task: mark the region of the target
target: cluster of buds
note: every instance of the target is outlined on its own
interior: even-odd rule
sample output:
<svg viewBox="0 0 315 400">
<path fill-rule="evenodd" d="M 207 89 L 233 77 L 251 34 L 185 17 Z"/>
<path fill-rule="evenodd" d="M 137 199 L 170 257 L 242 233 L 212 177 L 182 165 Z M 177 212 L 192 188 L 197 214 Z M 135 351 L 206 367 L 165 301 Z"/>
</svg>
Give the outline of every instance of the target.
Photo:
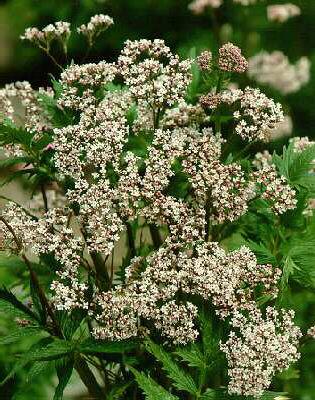
<svg viewBox="0 0 315 400">
<path fill-rule="evenodd" d="M 95 38 L 102 32 L 108 29 L 114 22 L 112 18 L 107 15 L 100 14 L 98 15 L 94 15 L 86 25 L 84 24 L 77 28 L 78 33 L 80 33 L 87 37 L 88 42 L 90 46 L 92 46 Z"/>
<path fill-rule="evenodd" d="M 71 33 L 70 26 L 68 22 L 59 21 L 55 23 L 48 25 L 41 30 L 35 27 L 31 27 L 26 29 L 24 33 L 21 37 L 22 40 L 28 40 L 42 48 L 49 50 L 51 45 L 52 41 L 57 40 L 61 42 L 65 47 L 66 45 Z"/>
<path fill-rule="evenodd" d="M 197 63 L 199 67 L 202 71 L 209 71 L 211 68 L 212 57 L 212 53 L 209 51 L 203 51 L 197 58 Z"/>
<path fill-rule="evenodd" d="M 246 71 L 248 67 L 248 63 L 244 56 L 241 53 L 241 49 L 231 43 L 227 43 L 219 49 L 219 59 L 218 63 L 219 67 L 222 71 L 242 73 Z"/>
</svg>

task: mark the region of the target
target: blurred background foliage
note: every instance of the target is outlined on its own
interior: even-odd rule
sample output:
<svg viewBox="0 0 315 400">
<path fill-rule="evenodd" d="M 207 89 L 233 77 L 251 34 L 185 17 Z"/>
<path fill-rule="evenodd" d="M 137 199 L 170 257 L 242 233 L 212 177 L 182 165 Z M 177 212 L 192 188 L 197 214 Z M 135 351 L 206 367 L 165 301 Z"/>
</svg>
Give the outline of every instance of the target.
<svg viewBox="0 0 315 400">
<path fill-rule="evenodd" d="M 126 39 L 153 38 L 163 38 L 170 47 L 184 57 L 190 56 L 192 47 L 196 53 L 207 48 L 213 50 L 217 49 L 220 42 L 231 41 L 240 46 L 247 57 L 252 56 L 262 49 L 269 51 L 282 50 L 293 62 L 306 55 L 312 63 L 311 81 L 299 91 L 283 98 L 277 91 L 264 87 L 265 92 L 283 103 L 293 119 L 294 127 L 293 135 L 315 137 L 315 108 L 313 102 L 315 91 L 315 0 L 294 0 L 302 12 L 300 17 L 293 18 L 283 24 L 267 22 L 265 6 L 276 2 L 267 0 L 251 7 L 232 5 L 232 0 L 227 0 L 223 6 L 215 11 L 208 11 L 201 15 L 193 15 L 188 8 L 189 0 L 7 0 L 0 3 L 0 87 L 7 83 L 19 80 L 29 80 L 34 87 L 49 85 L 50 73 L 57 77 L 59 72 L 46 56 L 29 43 L 22 42 L 19 37 L 28 26 L 42 28 L 48 24 L 59 20 L 68 21 L 75 27 L 88 21 L 91 16 L 98 13 L 108 14 L 114 18 L 115 25 L 102 35 L 89 55 L 86 61 L 115 60 Z M 284 389 L 296 394 L 295 400 L 315 400 L 315 341 L 302 349 L 302 360 L 303 370 L 291 369 L 280 378 L 285 381 Z M 27 400 L 52 398 L 53 378 L 52 365 L 43 366 L 47 369 L 46 376 L 33 374 L 34 384 L 20 384 L 23 380 L 23 372 L 19 372 L 16 377 L 0 389 L 0 400 L 14 399 Z M 297 315 L 298 321 L 304 331 L 313 324 L 315 317 L 315 297 L 314 293 L 297 288 L 287 299 L 298 311 Z M 27 338 L 17 344 L 1 343 L 1 336 L 6 334 L 11 326 L 0 317 L 0 380 L 16 361 L 14 354 L 18 353 L 20 346 L 27 348 L 30 344 Z M 0 258 L 0 283 L 12 286 L 19 273 L 23 275 L 23 268 Z M 84 39 L 78 35 L 72 35 L 69 52 L 75 62 L 80 62 L 85 57 Z M 72 384 L 66 392 L 65 399 L 80 399 L 80 385 L 74 375 Z M 285 3 L 288 1 L 278 0 L 276 3 Z M 57 48 L 56 55 L 62 57 Z"/>
</svg>

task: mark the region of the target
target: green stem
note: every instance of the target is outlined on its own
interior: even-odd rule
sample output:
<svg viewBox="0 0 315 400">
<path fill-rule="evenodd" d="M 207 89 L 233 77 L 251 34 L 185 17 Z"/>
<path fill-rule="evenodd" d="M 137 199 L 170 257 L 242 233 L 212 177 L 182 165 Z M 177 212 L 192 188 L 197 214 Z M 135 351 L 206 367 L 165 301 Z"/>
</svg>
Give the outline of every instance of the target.
<svg viewBox="0 0 315 400">
<path fill-rule="evenodd" d="M 43 199 L 45 212 L 48 212 L 48 202 L 46 193 L 45 188 L 43 184 L 41 184 L 40 187 Z"/>
<path fill-rule="evenodd" d="M 255 142 L 251 142 L 249 143 L 239 152 L 233 157 L 233 161 L 237 161 L 240 157 L 246 154 L 246 153 Z"/>
<path fill-rule="evenodd" d="M 128 245 L 130 252 L 130 258 L 134 258 L 136 255 L 136 248 L 134 239 L 133 234 L 132 228 L 129 222 L 126 222 L 127 235 Z"/>
<path fill-rule="evenodd" d="M 110 278 L 108 272 L 101 254 L 100 254 L 96 252 L 91 252 L 90 254 L 94 265 L 96 274 L 96 278 L 98 282 L 99 287 L 103 290 L 107 290 L 109 288 L 110 282 Z"/>
<path fill-rule="evenodd" d="M 103 392 L 97 381 L 85 360 L 80 356 L 77 356 L 75 362 L 75 368 L 79 375 L 82 381 L 87 388 L 89 393 L 93 400 L 94 399 L 106 400 L 106 397 Z"/>
<path fill-rule="evenodd" d="M 161 238 L 159 230 L 157 226 L 153 224 L 149 224 L 149 227 L 151 236 L 155 249 L 158 249 L 161 245 L 163 242 L 162 238 Z"/>
</svg>

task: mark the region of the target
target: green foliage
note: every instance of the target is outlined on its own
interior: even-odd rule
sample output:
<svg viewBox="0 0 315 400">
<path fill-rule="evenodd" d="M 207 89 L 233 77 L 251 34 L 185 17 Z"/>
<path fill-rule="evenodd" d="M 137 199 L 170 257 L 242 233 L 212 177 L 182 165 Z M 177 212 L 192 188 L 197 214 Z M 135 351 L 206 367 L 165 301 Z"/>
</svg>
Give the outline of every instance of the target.
<svg viewBox="0 0 315 400">
<path fill-rule="evenodd" d="M 110 353 L 122 353 L 130 351 L 138 346 L 139 342 L 135 341 L 134 342 L 130 341 L 123 341 L 113 342 L 99 341 L 92 339 L 87 339 L 79 344 L 78 349 L 81 353 L 85 354 Z"/>
<path fill-rule="evenodd" d="M 144 393 L 146 397 L 146 400 L 159 400 L 163 399 L 168 400 L 179 400 L 179 397 L 173 395 L 167 391 L 155 381 L 151 378 L 146 376 L 143 372 L 139 372 L 133 368 L 130 367 L 131 372 L 133 373 L 138 384 Z"/>
<path fill-rule="evenodd" d="M 68 354 L 73 353 L 74 347 L 72 343 L 62 340 L 55 339 L 49 338 L 45 338 L 36 343 L 26 352 L 22 354 L 18 362 L 16 362 L 12 370 L 2 382 L 2 385 L 8 381 L 12 376 L 29 363 L 33 363 L 39 361 L 45 361 L 56 360 L 63 357 Z"/>
<path fill-rule="evenodd" d="M 38 322 L 36 315 L 27 307 L 14 296 L 14 294 L 5 288 L 1 288 L 0 291 L 0 312 L 7 313 L 14 317 L 18 317 L 27 319 L 34 322 Z"/>
<path fill-rule="evenodd" d="M 199 345 L 195 343 L 191 344 L 182 348 L 178 348 L 175 353 L 177 355 L 192 368 L 205 369 L 207 365 L 207 359 L 203 353 L 200 349 Z"/>
<path fill-rule="evenodd" d="M 308 146 L 304 150 L 300 151 L 294 151 L 294 144 L 290 143 L 288 147 L 284 147 L 282 156 L 281 157 L 274 153 L 273 161 L 277 166 L 280 173 L 287 178 L 290 184 L 298 189 L 303 187 L 309 191 L 310 197 L 314 194 L 315 180 L 315 175 L 310 173 L 313 165 L 313 161 L 315 158 L 315 145 Z"/>
<path fill-rule="evenodd" d="M 150 340 L 148 340 L 146 346 L 147 350 L 158 360 L 162 363 L 162 368 L 166 373 L 168 377 L 172 380 L 175 387 L 179 390 L 185 391 L 192 394 L 196 394 L 198 390 L 196 385 L 192 377 L 188 374 L 183 371 L 172 359 L 171 355 L 164 351 L 162 347 L 156 344 Z"/>
<path fill-rule="evenodd" d="M 74 364 L 74 360 L 73 355 L 69 357 L 60 359 L 55 361 L 57 374 L 59 381 L 57 388 L 56 388 L 53 400 L 62 400 L 63 398 L 63 393 L 71 377 L 73 370 Z"/>
<path fill-rule="evenodd" d="M 10 331 L 10 333 L 0 338 L 0 345 L 4 345 L 12 343 L 20 340 L 24 338 L 24 337 L 28 337 L 41 334 L 43 333 L 43 329 L 37 326 L 35 326 L 29 325 L 31 326 L 20 327 L 16 329 Z"/>
</svg>

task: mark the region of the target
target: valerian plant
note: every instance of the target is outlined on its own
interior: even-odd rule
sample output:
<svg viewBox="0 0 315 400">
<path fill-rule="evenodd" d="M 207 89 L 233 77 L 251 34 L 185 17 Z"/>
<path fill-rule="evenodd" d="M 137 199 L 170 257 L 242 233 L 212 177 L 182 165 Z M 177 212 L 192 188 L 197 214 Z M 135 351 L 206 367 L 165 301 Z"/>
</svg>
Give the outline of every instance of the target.
<svg viewBox="0 0 315 400">
<path fill-rule="evenodd" d="M 2 344 L 14 342 L 25 336 L 34 337 L 33 345 L 21 355 L 3 383 L 26 367 L 30 376 L 40 373 L 44 365 L 54 365 L 59 381 L 53 399 L 60 399 L 75 369 L 92 397 L 98 399 L 280 399 L 285 398 L 277 376 L 299 360 L 300 346 L 314 335 L 314 327 L 303 333 L 294 321 L 294 310 L 286 308 L 286 295 L 297 285 L 314 289 L 313 258 L 315 176 L 313 170 L 315 145 L 306 138 L 296 138 L 279 154 L 270 154 L 264 147 L 284 118 L 282 106 L 256 88 L 234 89 L 229 84 L 232 76 L 246 72 L 248 64 L 240 49 L 231 43 L 224 44 L 215 55 L 207 50 L 194 59 L 181 60 L 162 40 L 128 40 L 116 62 L 71 64 L 62 69 L 60 77 L 52 80 L 52 88 L 35 90 L 25 81 L 7 85 L 0 93 L 2 115 L 0 140 L 6 155 L 1 166 L 10 170 L 4 183 L 25 176 L 33 191 L 28 207 L 10 200 L 1 211 L 2 246 L 8 260 L 22 269 L 17 286 L 0 290 L 0 310 L 15 319 L 16 329 L 0 339 Z M 58 22 L 41 30 L 29 28 L 23 37 L 35 43 L 60 65 L 51 54 L 53 43 L 59 40 L 65 53 L 71 32 L 69 23 Z M 78 29 L 91 45 L 100 32 L 112 24 L 111 17 L 99 15 Z"/>
</svg>

